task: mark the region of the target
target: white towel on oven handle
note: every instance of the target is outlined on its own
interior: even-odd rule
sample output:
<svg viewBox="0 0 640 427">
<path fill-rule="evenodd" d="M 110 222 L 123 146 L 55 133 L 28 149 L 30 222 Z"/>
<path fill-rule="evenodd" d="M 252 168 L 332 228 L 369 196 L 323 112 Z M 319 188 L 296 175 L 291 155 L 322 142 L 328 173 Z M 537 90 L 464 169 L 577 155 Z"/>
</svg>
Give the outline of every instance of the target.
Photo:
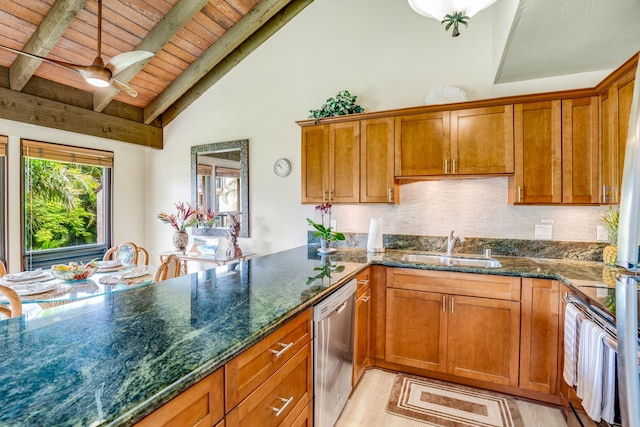
<svg viewBox="0 0 640 427">
<path fill-rule="evenodd" d="M 577 384 L 577 364 L 578 356 L 577 351 L 578 315 L 582 315 L 581 314 L 577 307 L 572 303 L 568 303 L 565 308 L 564 329 L 564 356 L 563 377 L 566 383 L 571 387 Z"/>
<path fill-rule="evenodd" d="M 582 399 L 582 405 L 585 411 L 590 418 L 598 422 L 601 420 L 603 396 L 604 362 L 604 339 L 607 333 L 592 321 L 585 319 L 581 322 L 578 356 L 578 376 L 577 393 L 578 397 Z"/>
<path fill-rule="evenodd" d="M 617 353 L 615 349 L 610 346 L 605 344 L 604 349 L 604 379 L 602 405 L 602 419 L 612 425 L 614 424 L 615 408 L 615 395 L 616 389 L 615 385 L 616 381 L 616 359 Z"/>
</svg>

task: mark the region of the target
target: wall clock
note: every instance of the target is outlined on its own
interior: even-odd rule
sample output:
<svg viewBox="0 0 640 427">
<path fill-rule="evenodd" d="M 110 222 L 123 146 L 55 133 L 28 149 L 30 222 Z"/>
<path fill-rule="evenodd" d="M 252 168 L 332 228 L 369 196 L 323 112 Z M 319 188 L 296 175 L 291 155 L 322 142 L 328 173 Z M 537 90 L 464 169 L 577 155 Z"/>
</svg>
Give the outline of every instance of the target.
<svg viewBox="0 0 640 427">
<path fill-rule="evenodd" d="M 277 160 L 276 161 L 274 165 L 274 172 L 277 176 L 281 177 L 285 177 L 289 175 L 291 171 L 291 164 L 289 160 L 285 158 L 281 158 Z"/>
</svg>

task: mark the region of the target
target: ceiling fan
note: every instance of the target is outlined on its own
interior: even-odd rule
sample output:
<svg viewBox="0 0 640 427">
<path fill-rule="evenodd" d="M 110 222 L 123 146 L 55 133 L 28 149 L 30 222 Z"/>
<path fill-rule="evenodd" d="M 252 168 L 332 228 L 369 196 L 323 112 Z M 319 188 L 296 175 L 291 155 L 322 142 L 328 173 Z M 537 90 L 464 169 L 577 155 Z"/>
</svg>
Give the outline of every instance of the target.
<svg viewBox="0 0 640 427">
<path fill-rule="evenodd" d="M 90 84 L 95 87 L 107 87 L 112 85 L 133 97 L 137 97 L 137 92 L 129 85 L 116 79 L 115 76 L 133 64 L 152 57 L 154 53 L 146 51 L 132 51 L 119 54 L 112 58 L 105 64 L 101 57 L 102 15 L 102 0 L 98 0 L 97 53 L 92 65 L 80 65 L 47 58 L 37 55 L 0 45 L 0 48 L 25 56 L 41 60 L 69 69 L 78 73 Z"/>
</svg>

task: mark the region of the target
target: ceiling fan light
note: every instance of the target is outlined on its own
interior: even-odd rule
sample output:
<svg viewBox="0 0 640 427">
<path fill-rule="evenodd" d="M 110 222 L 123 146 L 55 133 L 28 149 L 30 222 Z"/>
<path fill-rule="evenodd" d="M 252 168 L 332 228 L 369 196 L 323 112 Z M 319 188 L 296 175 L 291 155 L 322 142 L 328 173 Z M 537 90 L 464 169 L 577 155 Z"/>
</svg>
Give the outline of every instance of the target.
<svg viewBox="0 0 640 427">
<path fill-rule="evenodd" d="M 421 15 L 442 21 L 447 14 L 452 14 L 456 12 L 463 12 L 464 15 L 471 17 L 480 11 L 486 8 L 498 0 L 408 0 L 408 3 L 415 12 Z"/>
<path fill-rule="evenodd" d="M 99 78 L 93 77 L 85 77 L 85 80 L 91 85 L 95 87 L 99 87 L 102 88 L 110 86 L 109 82 Z"/>
</svg>

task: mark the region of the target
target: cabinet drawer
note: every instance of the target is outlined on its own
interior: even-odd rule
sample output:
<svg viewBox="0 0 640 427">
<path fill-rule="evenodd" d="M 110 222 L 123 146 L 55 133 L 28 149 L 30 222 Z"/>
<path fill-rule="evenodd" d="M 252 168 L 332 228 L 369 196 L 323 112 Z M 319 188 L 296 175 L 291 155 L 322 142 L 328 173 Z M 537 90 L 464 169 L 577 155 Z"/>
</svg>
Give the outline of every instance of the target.
<svg viewBox="0 0 640 427">
<path fill-rule="evenodd" d="M 387 281 L 388 287 L 402 289 L 433 292 L 449 294 L 519 301 L 520 297 L 520 287 L 521 279 L 517 277 L 437 271 L 392 268 L 387 271 Z"/>
<path fill-rule="evenodd" d="M 223 370 L 220 369 L 186 390 L 137 423 L 134 427 L 189 426 L 212 426 L 223 418 Z"/>
<path fill-rule="evenodd" d="M 285 420 L 290 419 L 290 415 L 295 418 L 311 400 L 312 392 L 312 362 L 311 343 L 307 343 L 304 347 L 286 362 L 282 368 L 278 370 L 266 381 L 244 400 L 231 412 L 226 417 L 226 423 L 228 427 L 243 426 L 254 426 L 269 427 L 284 424 Z"/>
<path fill-rule="evenodd" d="M 312 334 L 311 326 L 312 312 L 310 308 L 305 312 L 248 349 L 225 365 L 226 387 L 226 412 L 230 411 L 277 370 L 284 365 L 287 360 L 311 340 Z"/>
<path fill-rule="evenodd" d="M 356 275 L 357 286 L 356 291 L 356 299 L 358 298 L 370 288 L 370 269 L 367 269 L 361 272 Z"/>
</svg>

